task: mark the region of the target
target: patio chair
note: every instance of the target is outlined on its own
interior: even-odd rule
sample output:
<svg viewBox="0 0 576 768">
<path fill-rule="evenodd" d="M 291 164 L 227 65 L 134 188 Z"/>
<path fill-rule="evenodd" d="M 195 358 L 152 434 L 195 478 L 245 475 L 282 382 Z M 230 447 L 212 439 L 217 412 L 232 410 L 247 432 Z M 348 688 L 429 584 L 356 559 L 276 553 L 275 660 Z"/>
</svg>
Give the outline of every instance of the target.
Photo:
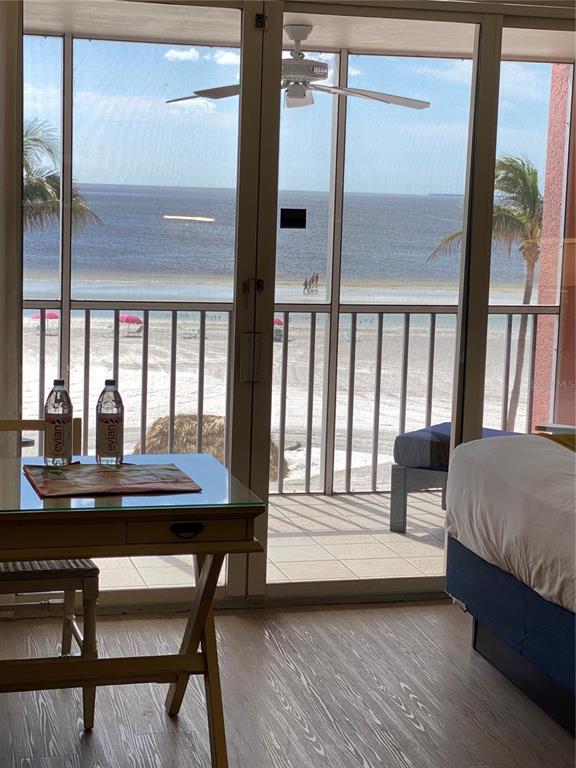
<svg viewBox="0 0 576 768">
<path fill-rule="evenodd" d="M 450 449 L 450 422 L 445 422 L 418 430 L 401 434 L 394 439 L 394 459 L 396 463 L 391 466 L 391 474 L 390 531 L 405 533 L 407 516 L 407 494 L 413 492 L 437 489 L 442 491 L 442 509 L 446 508 L 446 490 Z M 483 438 L 517 434 L 513 432 L 484 428 L 482 434 Z"/>
<path fill-rule="evenodd" d="M 70 656 L 72 647 L 72 639 L 76 641 L 82 657 L 86 659 L 97 659 L 96 624 L 96 609 L 99 591 L 99 569 L 91 559 L 66 559 L 64 560 L 0 562 L 0 595 L 64 593 L 63 608 L 63 621 L 61 643 L 61 657 Z M 0 420 L 0 432 L 44 431 L 46 426 L 44 420 Z M 93 727 L 96 687 L 83 687 L 83 707 L 84 727 L 87 731 Z M 73 419 L 73 453 L 81 453 L 81 442 L 82 424 L 81 419 Z M 78 624 L 75 613 L 76 592 L 82 593 L 83 617 L 83 633 Z M 37 601 L 31 605 L 38 605 Z M 19 607 L 25 604 L 19 603 Z"/>
</svg>

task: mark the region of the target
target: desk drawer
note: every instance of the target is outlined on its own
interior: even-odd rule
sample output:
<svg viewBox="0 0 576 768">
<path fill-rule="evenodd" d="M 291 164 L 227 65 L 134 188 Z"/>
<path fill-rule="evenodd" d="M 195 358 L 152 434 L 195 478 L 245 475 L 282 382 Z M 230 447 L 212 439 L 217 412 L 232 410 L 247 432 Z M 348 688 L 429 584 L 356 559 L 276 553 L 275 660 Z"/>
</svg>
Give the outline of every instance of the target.
<svg viewBox="0 0 576 768">
<path fill-rule="evenodd" d="M 241 541 L 247 539 L 247 528 L 245 520 L 229 520 L 191 521 L 179 520 L 164 522 L 136 522 L 127 524 L 127 544 L 188 542 L 193 541 Z"/>
<path fill-rule="evenodd" d="M 12 525 L 3 525 L 0 534 L 0 547 L 4 549 L 29 548 L 37 550 L 46 547 L 68 547 L 90 545 L 121 545 L 125 543 L 125 525 L 121 523 L 88 523 L 67 523 L 23 525 L 16 523 Z"/>
</svg>

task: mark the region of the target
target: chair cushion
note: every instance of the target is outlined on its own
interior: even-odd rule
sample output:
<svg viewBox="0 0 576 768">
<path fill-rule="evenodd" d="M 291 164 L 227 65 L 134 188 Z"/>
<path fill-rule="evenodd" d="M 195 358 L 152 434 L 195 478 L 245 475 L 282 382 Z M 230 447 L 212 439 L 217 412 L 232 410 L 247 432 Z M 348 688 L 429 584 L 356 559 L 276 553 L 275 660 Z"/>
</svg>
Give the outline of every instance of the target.
<svg viewBox="0 0 576 768">
<path fill-rule="evenodd" d="M 7 562 L 0 562 L 0 582 L 40 578 L 66 578 L 99 576 L 99 569 L 91 559 L 67 559 L 65 560 L 21 561 Z"/>
<path fill-rule="evenodd" d="M 451 422 L 445 422 L 418 430 L 401 434 L 395 438 L 394 447 L 394 459 L 397 464 L 408 467 L 442 470 L 447 471 L 448 467 L 450 448 L 450 438 Z M 482 432 L 483 438 L 517 434 L 513 432 L 484 428 Z"/>
</svg>

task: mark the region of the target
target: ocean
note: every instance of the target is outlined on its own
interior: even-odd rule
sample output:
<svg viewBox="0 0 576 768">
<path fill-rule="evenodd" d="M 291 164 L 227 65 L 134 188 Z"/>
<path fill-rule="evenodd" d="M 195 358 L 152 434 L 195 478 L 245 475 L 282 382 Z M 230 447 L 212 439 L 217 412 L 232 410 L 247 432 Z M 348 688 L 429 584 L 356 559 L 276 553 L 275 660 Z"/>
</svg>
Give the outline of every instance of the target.
<svg viewBox="0 0 576 768">
<path fill-rule="evenodd" d="M 82 184 L 77 187 L 87 203 L 103 222 L 72 233 L 72 298 L 81 300 L 232 301 L 235 231 L 235 190 L 217 189 Z M 425 303 L 456 302 L 459 265 L 456 257 L 445 255 L 430 261 L 428 257 L 441 238 L 461 227 L 463 197 L 444 195 L 345 194 L 342 253 L 342 300 L 364 302 L 421 301 Z M 282 191 L 279 196 L 279 207 L 307 209 L 306 229 L 279 229 L 276 258 L 277 294 L 278 301 L 324 301 L 329 273 L 329 202 L 327 193 Z M 58 297 L 58 228 L 24 233 L 25 298 L 50 299 Z M 501 301 L 518 302 L 525 268 L 520 253 L 494 248 L 491 281 Z M 319 274 L 319 292 L 313 295 L 303 294 L 303 280 L 315 271 Z M 210 221 L 172 219 L 165 216 L 196 216 Z"/>
</svg>

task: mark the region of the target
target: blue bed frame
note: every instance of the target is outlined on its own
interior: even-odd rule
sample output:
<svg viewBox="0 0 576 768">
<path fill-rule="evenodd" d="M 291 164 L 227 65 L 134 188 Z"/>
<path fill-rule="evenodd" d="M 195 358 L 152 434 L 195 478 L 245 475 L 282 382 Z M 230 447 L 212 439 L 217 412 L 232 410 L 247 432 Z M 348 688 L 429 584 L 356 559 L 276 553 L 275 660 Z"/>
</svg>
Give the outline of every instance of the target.
<svg viewBox="0 0 576 768">
<path fill-rule="evenodd" d="M 473 646 L 477 650 L 567 730 L 575 734 L 575 614 L 543 598 L 512 575 L 487 562 L 449 535 L 447 543 L 447 571 L 446 590 L 453 597 L 462 602 L 474 619 Z"/>
</svg>

